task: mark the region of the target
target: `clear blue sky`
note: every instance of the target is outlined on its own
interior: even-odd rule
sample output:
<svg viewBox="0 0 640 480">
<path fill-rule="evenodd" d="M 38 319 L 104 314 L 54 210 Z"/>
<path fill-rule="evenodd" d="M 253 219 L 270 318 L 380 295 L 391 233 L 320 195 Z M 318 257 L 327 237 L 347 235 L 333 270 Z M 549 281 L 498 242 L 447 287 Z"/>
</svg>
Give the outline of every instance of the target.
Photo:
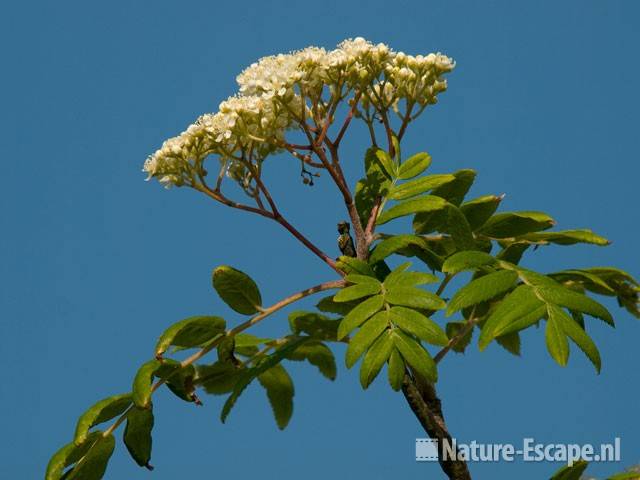
<svg viewBox="0 0 640 480">
<path fill-rule="evenodd" d="M 338 2 L 318 2 L 12 2 L 5 5 L 0 20 L 1 77 L 2 197 L 0 352 L 5 366 L 0 389 L 2 420 L 0 478 L 40 478 L 51 452 L 70 439 L 77 416 L 97 399 L 128 390 L 136 367 L 151 356 L 155 339 L 167 325 L 189 315 L 214 312 L 238 321 L 210 289 L 211 268 L 229 263 L 252 274 L 269 303 L 303 286 L 332 278 L 332 272 L 273 224 L 217 205 L 189 190 L 167 190 L 143 181 L 142 161 L 162 142 L 235 91 L 234 75 L 261 56 L 311 45 L 331 47 L 346 37 L 362 36 L 411 53 L 442 51 L 459 62 L 440 103 L 417 122 L 407 139 L 405 152 L 428 150 L 434 158 L 433 172 L 446 172 L 469 166 L 480 171 L 473 194 L 506 193 L 503 209 L 540 209 L 553 215 L 561 227 L 590 227 L 614 241 L 611 247 L 544 248 L 530 265 L 542 271 L 613 263 L 638 276 L 638 150 L 640 3 L 632 1 Z M 339 350 L 339 379 L 331 384 L 305 365 L 292 368 L 297 389 L 294 417 L 287 431 L 278 432 L 261 388 L 250 388 L 224 426 L 218 420 L 221 399 L 206 397 L 200 410 L 161 393 L 157 400 L 153 474 L 138 468 L 119 446 L 106 479 L 140 479 L 202 478 L 327 478 L 442 478 L 437 466 L 413 461 L 414 438 L 424 436 L 402 398 L 380 380 L 364 393 L 357 383 L 357 371 L 345 372 Z M 540 331 L 525 334 L 522 358 L 514 358 L 495 345 L 479 354 L 475 345 L 466 356 L 452 355 L 442 363 L 439 386 L 450 428 L 461 441 L 514 442 L 527 435 L 548 442 L 603 442 L 622 437 L 622 464 L 594 466 L 590 471 L 600 475 L 640 462 L 637 351 L 640 323 L 610 302 L 618 323 L 615 331 L 590 322 L 605 363 L 600 377 L 577 350 L 564 370 L 549 360 Z M 304 188 L 289 169 L 272 177 L 285 213 L 324 249 L 335 254 L 335 223 L 345 216 L 333 186 L 324 177 L 314 189 Z M 471 465 L 477 479 L 544 478 L 558 465 L 518 463 Z M 345 156 L 351 180 L 359 177 L 363 145 L 350 143 Z M 257 333 L 274 336 L 286 331 L 286 317 L 278 316 L 263 325 Z M 290 168 L 289 160 L 275 159 L 271 170 Z"/>
</svg>

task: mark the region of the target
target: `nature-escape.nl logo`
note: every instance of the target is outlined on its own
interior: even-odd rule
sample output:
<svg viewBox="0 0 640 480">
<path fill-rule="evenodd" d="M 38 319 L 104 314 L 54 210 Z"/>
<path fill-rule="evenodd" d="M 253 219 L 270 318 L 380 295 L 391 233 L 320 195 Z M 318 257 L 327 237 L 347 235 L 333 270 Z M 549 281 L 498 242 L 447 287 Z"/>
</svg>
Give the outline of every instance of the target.
<svg viewBox="0 0 640 480">
<path fill-rule="evenodd" d="M 601 462 L 620 461 L 620 438 L 616 437 L 612 443 L 592 444 L 579 444 L 571 443 L 567 444 L 555 443 L 546 444 L 537 442 L 532 438 L 523 438 L 521 446 L 510 443 L 481 443 L 474 440 L 469 443 L 459 443 L 454 439 L 441 441 L 423 438 L 416 438 L 415 449 L 416 461 L 438 461 L 440 452 L 443 460 L 457 460 L 477 462 L 513 462 L 517 457 L 526 462 L 563 462 L 570 465 L 579 460 L 585 460 L 591 462 Z"/>
</svg>

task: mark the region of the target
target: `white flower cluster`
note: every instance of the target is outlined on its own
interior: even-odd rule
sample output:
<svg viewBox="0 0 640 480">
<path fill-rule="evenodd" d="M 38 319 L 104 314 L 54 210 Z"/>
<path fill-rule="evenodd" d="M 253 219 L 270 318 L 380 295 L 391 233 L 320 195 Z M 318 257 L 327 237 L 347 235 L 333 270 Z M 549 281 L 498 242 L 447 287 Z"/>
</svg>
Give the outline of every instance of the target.
<svg viewBox="0 0 640 480">
<path fill-rule="evenodd" d="M 386 64 L 393 56 L 388 46 L 382 44 L 374 45 L 362 38 L 343 41 L 335 50 L 327 52 L 324 48 L 311 47 L 295 52 L 266 57 L 253 64 L 236 77 L 242 94 L 260 94 L 271 98 L 275 96 L 289 98 L 302 93 L 312 98 L 316 98 L 326 86 L 333 87 L 343 82 L 350 88 L 366 85 L 381 74 Z"/>
<path fill-rule="evenodd" d="M 236 79 L 239 86 L 240 93 L 244 95 L 261 95 L 269 99 L 275 97 L 285 97 L 293 95 L 293 89 L 296 84 L 306 92 L 316 91 L 324 86 L 325 78 L 324 74 L 327 53 L 323 48 L 310 47 L 303 50 L 286 54 L 265 57 L 245 69 Z"/>
<path fill-rule="evenodd" d="M 435 103 L 437 94 L 446 90 L 447 86 L 446 80 L 441 77 L 454 68 L 454 62 L 447 56 L 440 54 L 435 54 L 412 56 L 399 52 L 392 63 L 386 66 L 385 71 L 388 81 L 395 89 L 395 95 L 399 98 L 403 98 L 414 102 L 420 105 Z"/>
<path fill-rule="evenodd" d="M 261 96 L 252 95 L 231 97 L 220 104 L 218 114 L 205 114 L 178 136 L 165 141 L 160 149 L 146 159 L 143 169 L 148 175 L 148 179 L 155 177 L 166 186 L 189 184 L 195 177 L 199 163 L 208 155 L 217 154 L 230 165 L 234 163 L 233 154 L 247 146 L 253 146 L 256 155 L 263 158 L 276 149 L 276 139 L 282 140 L 286 129 L 290 122 L 289 114 L 273 102 Z"/>
<path fill-rule="evenodd" d="M 150 178 L 154 177 L 167 186 L 188 184 L 193 181 L 204 158 L 211 154 L 216 154 L 235 171 L 240 158 L 246 161 L 248 151 L 252 158 L 248 160 L 258 162 L 281 147 L 285 132 L 309 114 L 307 101 L 316 102 L 319 110 L 324 111 L 326 105 L 322 99 L 324 92 L 342 97 L 352 91 L 364 92 L 361 101 L 366 109 L 372 102 L 375 109 L 385 109 L 403 99 L 423 106 L 436 102 L 436 95 L 446 89 L 446 81 L 441 77 L 454 68 L 454 61 L 441 54 L 411 56 L 400 52 L 394 52 L 384 44 L 374 45 L 361 37 L 343 41 L 333 51 L 312 47 L 291 53 L 266 57 L 251 65 L 238 76 L 239 94 L 221 103 L 217 113 L 204 115 L 180 135 L 164 142 L 161 148 L 148 158 L 143 169 Z"/>
</svg>

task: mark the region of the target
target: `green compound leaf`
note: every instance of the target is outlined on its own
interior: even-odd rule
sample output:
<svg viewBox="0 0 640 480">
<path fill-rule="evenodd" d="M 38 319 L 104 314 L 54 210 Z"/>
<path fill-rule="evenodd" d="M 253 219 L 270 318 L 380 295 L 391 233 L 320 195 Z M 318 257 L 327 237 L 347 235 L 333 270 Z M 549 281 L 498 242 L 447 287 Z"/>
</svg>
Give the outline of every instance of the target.
<svg viewBox="0 0 640 480">
<path fill-rule="evenodd" d="M 365 227 L 371 213 L 374 204 L 382 197 L 386 196 L 391 183 L 387 176 L 380 165 L 375 153 L 377 149 L 373 147 L 367 150 L 364 161 L 365 165 L 366 177 L 357 182 L 355 190 L 355 202 L 357 210 L 363 222 L 363 228 Z"/>
<path fill-rule="evenodd" d="M 446 207 L 441 210 L 430 212 L 421 212 L 416 215 L 413 220 L 412 225 L 414 232 L 418 234 L 426 234 L 436 231 L 443 233 L 449 234 L 450 238 L 446 240 L 452 240 L 456 250 L 477 250 L 478 243 L 474 237 L 472 229 L 466 217 L 456 203 L 448 202 Z M 486 242 L 487 240 L 482 238 L 478 241 Z M 435 191 L 431 194 L 436 195 Z"/>
<path fill-rule="evenodd" d="M 405 262 L 388 274 L 384 279 L 383 284 L 386 290 L 390 290 L 399 287 L 412 287 L 425 284 L 436 283 L 440 281 L 437 276 L 424 272 L 406 271 L 411 266 L 411 262 Z"/>
<path fill-rule="evenodd" d="M 287 426 L 291 418 L 293 411 L 294 386 L 291 378 L 284 367 L 278 364 L 263 372 L 257 377 L 260 384 L 266 391 L 277 425 L 282 430 Z"/>
<path fill-rule="evenodd" d="M 466 333 L 459 338 L 456 343 L 451 346 L 452 350 L 458 353 L 464 353 L 464 352 L 470 343 L 473 335 L 473 329 L 469 329 Z M 446 328 L 446 333 L 449 338 L 453 338 L 458 336 L 466 327 L 466 322 L 456 321 L 447 323 Z"/>
<path fill-rule="evenodd" d="M 605 281 L 598 276 L 583 270 L 571 269 L 549 274 L 549 276 L 560 283 L 581 283 L 589 290 L 605 295 L 615 295 L 615 290 L 610 287 Z"/>
<path fill-rule="evenodd" d="M 460 209 L 465 216 L 472 230 L 475 231 L 484 225 L 489 218 L 494 214 L 504 196 L 487 195 L 465 202 L 460 205 Z"/>
<path fill-rule="evenodd" d="M 561 366 L 566 366 L 569 358 L 569 346 L 567 338 L 557 317 L 558 315 L 558 310 L 552 306 L 549 306 L 548 310 L 549 314 L 545 331 L 545 339 L 548 351 L 553 359 Z"/>
<path fill-rule="evenodd" d="M 506 244 L 502 249 L 496 256 L 497 259 L 509 262 L 516 265 L 520 262 L 524 253 L 531 245 L 529 242 L 523 241 L 517 241 L 519 242 L 510 243 Z"/>
<path fill-rule="evenodd" d="M 362 362 L 360 372 L 360 382 L 363 389 L 367 389 L 369 385 L 374 381 L 386 361 L 388 360 L 393 350 L 393 341 L 391 335 L 384 333 L 378 337 L 378 338 L 367 352 Z"/>
<path fill-rule="evenodd" d="M 392 335 L 393 343 L 407 363 L 421 376 L 427 380 L 432 382 L 436 382 L 438 377 L 436 365 L 429 353 L 415 340 L 396 329 Z"/>
<path fill-rule="evenodd" d="M 251 315 L 256 313 L 261 310 L 262 301 L 260 292 L 255 282 L 246 274 L 229 266 L 220 266 L 213 270 L 213 285 L 216 291 L 225 303 L 236 312 L 246 315 Z"/>
<path fill-rule="evenodd" d="M 546 304 L 543 303 L 508 324 L 500 325 L 494 332 L 496 339 L 510 334 L 519 332 L 539 323 L 539 322 L 546 314 Z"/>
<path fill-rule="evenodd" d="M 45 480 L 60 480 L 62 479 L 65 468 L 74 464 L 83 457 L 94 443 L 102 437 L 103 431 L 95 431 L 88 434 L 84 442 L 79 445 L 71 442 L 58 450 L 51 458 L 48 464 L 45 475 Z"/>
<path fill-rule="evenodd" d="M 89 434 L 89 430 L 94 426 L 112 419 L 123 413 L 132 403 L 132 395 L 129 393 L 108 397 L 96 403 L 85 412 L 79 419 L 77 423 L 74 438 L 74 443 L 78 446 L 82 444 L 86 441 Z"/>
<path fill-rule="evenodd" d="M 422 212 L 431 212 L 445 209 L 447 202 L 441 198 L 430 195 L 426 195 L 406 201 L 395 205 L 388 210 L 382 213 L 378 218 L 376 223 L 380 225 L 384 224 L 394 219 Z"/>
<path fill-rule="evenodd" d="M 626 310 L 637 318 L 640 318 L 640 285 L 631 275 L 624 271 L 613 267 L 596 267 L 585 269 L 584 271 L 597 276 L 606 283 L 609 287 L 615 291 L 615 295 L 620 306 L 625 308 Z M 590 285 L 586 287 L 597 293 L 603 293 Z"/>
<path fill-rule="evenodd" d="M 351 302 L 345 302 L 341 303 L 333 301 L 333 294 L 328 296 L 324 297 L 315 305 L 317 309 L 322 312 L 329 313 L 338 314 L 343 316 L 349 313 L 358 303 L 357 301 Z"/>
<path fill-rule="evenodd" d="M 392 277 L 391 273 L 384 281 L 385 288 L 390 289 L 397 287 L 411 287 L 438 282 L 440 280 L 434 275 L 423 272 L 415 272 L 402 272 Z"/>
<path fill-rule="evenodd" d="M 386 173 L 389 177 L 393 179 L 397 176 L 397 165 L 387 152 L 378 148 L 375 153 L 376 157 Z"/>
<path fill-rule="evenodd" d="M 425 152 L 420 152 L 410 157 L 404 162 L 400 166 L 398 173 L 398 178 L 402 180 L 407 180 L 423 173 L 430 165 L 432 160 L 430 155 Z"/>
<path fill-rule="evenodd" d="M 598 350 L 595 344 L 582 327 L 569 315 L 562 309 L 556 306 L 550 305 L 548 307 L 550 316 L 554 317 L 554 321 L 561 329 L 583 352 L 592 363 L 599 374 L 601 367 L 601 358 Z"/>
<path fill-rule="evenodd" d="M 400 143 L 398 139 L 395 135 L 392 135 L 392 138 L 391 138 L 394 151 L 394 162 L 398 165 L 400 164 L 401 160 L 401 150 Z"/>
<path fill-rule="evenodd" d="M 398 350 L 394 348 L 389 358 L 388 363 L 388 378 L 391 388 L 395 391 L 399 391 L 402 387 L 405 371 L 405 366 L 404 361 Z"/>
<path fill-rule="evenodd" d="M 223 407 L 221 414 L 221 421 L 224 423 L 237 400 L 251 382 L 260 375 L 276 365 L 290 353 L 294 351 L 300 345 L 309 340 L 309 337 L 299 337 L 290 340 L 285 344 L 280 347 L 262 361 L 256 366 L 249 368 L 243 370 L 234 385 L 232 393 L 227 399 Z"/>
<path fill-rule="evenodd" d="M 365 322 L 356 334 L 350 339 L 345 358 L 347 368 L 351 368 L 357 361 L 371 346 L 375 341 L 389 326 L 389 316 L 387 311 L 381 311 Z"/>
<path fill-rule="evenodd" d="M 383 284 L 387 290 L 397 283 L 397 281 L 400 277 L 402 275 L 406 272 L 411 265 L 411 262 L 404 262 L 398 266 L 385 277 L 383 283 Z"/>
<path fill-rule="evenodd" d="M 505 238 L 516 237 L 530 233 L 550 228 L 556 223 L 553 219 L 543 212 L 531 211 L 521 211 L 517 212 L 511 212 L 499 213 L 491 217 L 479 230 L 479 232 L 490 237 L 500 239 Z"/>
<path fill-rule="evenodd" d="M 363 261 L 356 258 L 345 256 L 339 256 L 336 266 L 347 274 L 356 274 L 373 277 L 375 278 L 376 276 L 375 272 L 369 264 Z"/>
<path fill-rule="evenodd" d="M 154 417 L 152 408 L 142 408 L 134 407 L 127 413 L 127 421 L 123 435 L 123 440 L 126 447 L 134 461 L 140 466 L 152 470 L 153 468 L 149 463 L 151 458 L 152 444 L 152 431 L 154 424 Z"/>
<path fill-rule="evenodd" d="M 395 286 L 386 292 L 385 299 L 389 304 L 428 310 L 437 310 L 444 309 L 446 306 L 445 302 L 439 297 L 433 293 L 418 288 Z"/>
<path fill-rule="evenodd" d="M 354 273 L 344 276 L 344 280 L 352 284 L 374 284 L 379 285 L 380 281 L 376 278 L 366 275 L 362 275 Z"/>
<path fill-rule="evenodd" d="M 533 233 L 521 236 L 520 239 L 526 240 L 535 243 L 553 243 L 559 245 L 572 245 L 580 243 L 584 243 L 602 246 L 606 246 L 610 244 L 609 240 L 596 234 L 592 231 L 587 229 L 580 229 L 578 230 L 569 230 L 553 232 L 545 232 Z"/>
<path fill-rule="evenodd" d="M 338 341 L 343 339 L 356 328 L 363 324 L 368 319 L 382 308 L 384 301 L 382 295 L 376 295 L 359 304 L 348 313 L 342 320 L 338 328 Z"/>
<path fill-rule="evenodd" d="M 115 448 L 115 440 L 112 433 L 96 441 L 82 458 L 75 465 L 69 475 L 65 475 L 65 480 L 99 480 L 103 478 L 105 472 L 110 458 Z"/>
<path fill-rule="evenodd" d="M 604 280 L 608 282 L 627 282 L 635 286 L 640 286 L 640 284 L 632 275 L 625 271 L 617 268 L 611 267 L 591 267 L 584 270 L 599 276 Z"/>
<path fill-rule="evenodd" d="M 521 342 L 519 333 L 515 332 L 506 334 L 496 337 L 496 342 L 507 351 L 515 356 L 519 356 L 520 352 Z"/>
<path fill-rule="evenodd" d="M 456 177 L 450 174 L 437 174 L 423 177 L 398 185 L 393 186 L 389 191 L 388 198 L 394 200 L 405 200 L 438 188 L 446 184 L 454 181 Z"/>
<path fill-rule="evenodd" d="M 258 337 L 248 333 L 244 332 L 236 335 L 232 337 L 235 341 L 235 348 L 257 347 L 270 342 L 274 339 L 268 338 Z"/>
<path fill-rule="evenodd" d="M 340 319 L 331 319 L 321 314 L 313 312 L 295 311 L 289 314 L 289 322 L 292 332 L 296 334 L 304 333 L 315 339 L 330 341 L 337 341 L 337 333 Z"/>
<path fill-rule="evenodd" d="M 175 395 L 179 398 L 187 402 L 193 402 L 197 399 L 194 395 L 195 390 L 194 387 L 195 367 L 191 365 L 184 367 L 177 361 L 169 359 L 164 359 L 161 364 L 154 373 L 155 376 L 164 380 L 167 388 Z"/>
<path fill-rule="evenodd" d="M 487 253 L 478 251 L 463 251 L 454 254 L 447 258 L 442 266 L 442 270 L 444 273 L 455 274 L 468 270 L 475 270 L 481 267 L 492 265 L 496 262 L 496 259 Z"/>
<path fill-rule="evenodd" d="M 298 346 L 293 352 L 287 354 L 286 359 L 294 361 L 308 361 L 311 365 L 315 366 L 324 377 L 332 381 L 336 379 L 337 373 L 336 362 L 333 354 L 329 347 L 320 341 L 310 340 Z"/>
<path fill-rule="evenodd" d="M 475 180 L 476 176 L 476 171 L 469 169 L 463 169 L 453 173 L 454 180 L 443 185 L 434 190 L 432 194 L 445 199 L 454 205 L 459 206 Z"/>
<path fill-rule="evenodd" d="M 441 267 L 444 260 L 440 255 L 430 248 L 425 248 L 415 245 L 411 245 L 398 251 L 397 254 L 408 258 L 415 257 L 417 258 L 427 265 L 430 270 L 434 271 L 441 271 Z M 431 244 L 438 249 L 438 244 L 434 242 Z"/>
<path fill-rule="evenodd" d="M 210 365 L 199 365 L 196 367 L 197 375 L 193 382 L 201 385 L 208 394 L 219 395 L 226 394 L 232 391 L 236 384 L 243 370 L 233 364 L 218 361 Z"/>
<path fill-rule="evenodd" d="M 132 392 L 133 403 L 140 408 L 147 408 L 149 405 L 152 392 L 152 381 L 156 372 L 163 364 L 159 361 L 155 359 L 147 362 L 140 367 L 134 378 Z"/>
<path fill-rule="evenodd" d="M 391 308 L 390 312 L 390 319 L 395 325 L 405 332 L 415 336 L 421 340 L 434 345 L 442 346 L 446 346 L 449 340 L 446 334 L 439 325 L 429 318 L 421 313 L 411 309 L 396 306 Z"/>
<path fill-rule="evenodd" d="M 523 283 L 529 284 L 537 289 L 540 287 L 563 288 L 560 284 L 548 276 L 535 271 L 511 265 L 506 262 L 499 262 L 500 266 L 505 269 L 516 271 L 519 275 Z"/>
<path fill-rule="evenodd" d="M 416 246 L 423 249 L 428 249 L 428 244 L 424 239 L 416 235 L 407 234 L 398 235 L 392 236 L 383 240 L 376 245 L 370 256 L 370 262 L 375 263 L 382 260 L 395 253 L 410 246 Z"/>
<path fill-rule="evenodd" d="M 217 355 L 219 361 L 224 362 L 229 362 L 234 363 L 235 359 L 236 347 L 236 336 L 229 336 L 225 335 L 224 337 L 221 337 L 219 342 L 216 347 Z M 256 343 L 251 345 L 251 347 L 257 347 L 261 343 Z"/>
<path fill-rule="evenodd" d="M 361 283 L 341 289 L 334 297 L 334 302 L 348 302 L 370 296 L 379 293 L 382 285 L 379 283 Z"/>
<path fill-rule="evenodd" d="M 574 311 L 580 312 L 600 319 L 609 325 L 614 326 L 613 318 L 606 308 L 596 301 L 587 296 L 568 289 L 562 286 L 545 285 L 537 288 L 536 290 L 538 294 L 544 301 L 548 303 L 562 306 Z"/>
<path fill-rule="evenodd" d="M 458 290 L 449 303 L 446 314 L 448 317 L 457 311 L 477 304 L 495 297 L 511 289 L 519 278 L 517 272 L 506 270 L 502 270 L 481 277 L 474 280 L 465 286 Z"/>
<path fill-rule="evenodd" d="M 226 325 L 224 318 L 213 316 L 193 316 L 178 322 L 169 327 L 160 337 L 156 345 L 156 356 L 159 357 L 171 346 L 175 346 L 183 348 L 190 348 L 197 347 L 211 340 L 218 335 L 224 333 Z"/>
<path fill-rule="evenodd" d="M 503 299 L 489 317 L 482 328 L 479 339 L 479 347 L 481 351 L 485 349 L 491 341 L 503 331 L 515 322 L 532 314 L 532 312 L 537 312 L 539 308 L 544 306 L 544 302 L 538 298 L 533 287 L 526 285 L 521 285 L 517 287 Z"/>
<path fill-rule="evenodd" d="M 444 212 L 446 219 L 444 226 L 441 230 L 445 233 L 449 233 L 452 238 L 457 250 L 475 250 L 476 244 L 471 227 L 462 211 L 456 206 L 452 204 L 448 204 Z"/>
</svg>

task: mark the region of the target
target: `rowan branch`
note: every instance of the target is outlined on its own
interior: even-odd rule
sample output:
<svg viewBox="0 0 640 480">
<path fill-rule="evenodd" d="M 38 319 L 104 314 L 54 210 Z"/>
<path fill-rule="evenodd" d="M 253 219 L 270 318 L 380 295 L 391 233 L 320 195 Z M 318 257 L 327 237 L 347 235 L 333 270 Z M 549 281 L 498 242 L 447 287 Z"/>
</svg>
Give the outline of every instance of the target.
<svg viewBox="0 0 640 480">
<path fill-rule="evenodd" d="M 226 197 L 219 191 L 213 190 L 204 184 L 200 185 L 194 185 L 193 188 L 205 194 L 216 201 L 232 208 L 238 209 L 263 216 L 267 218 L 274 218 L 273 214 L 263 208 L 259 208 L 233 201 Z"/>
<path fill-rule="evenodd" d="M 339 160 L 337 150 L 330 141 L 327 141 L 325 135 L 321 135 L 330 150 L 333 159 L 330 161 L 322 145 L 318 145 L 317 140 L 318 136 L 315 140 L 310 127 L 304 119 L 297 116 L 289 107 L 285 105 L 307 137 L 314 153 L 320 159 L 323 166 L 329 173 L 334 182 L 342 194 L 345 205 L 355 232 L 358 255 L 359 259 L 366 259 L 368 255 L 368 246 L 365 241 L 364 232 L 359 215 L 356 208 L 355 203 L 347 184 L 339 164 Z M 305 102 L 304 92 L 301 92 L 302 101 Z"/>
<path fill-rule="evenodd" d="M 333 143 L 333 144 L 337 149 L 353 117 L 357 108 L 358 103 L 362 94 L 360 90 L 352 100 L 352 104 L 350 109 L 340 130 Z"/>
<path fill-rule="evenodd" d="M 472 480 L 465 460 L 447 458 L 443 455 L 445 442 L 452 446 L 452 439 L 445 422 L 440 399 L 438 397 L 433 384 L 421 382 L 413 378 L 406 372 L 402 386 L 402 391 L 412 411 L 429 437 L 437 441 L 438 455 L 438 460 L 442 469 L 450 480 Z"/>
<path fill-rule="evenodd" d="M 406 129 L 411 119 L 411 113 L 413 109 L 414 105 L 414 103 L 412 102 L 407 104 L 405 116 L 403 118 L 402 123 L 397 136 L 399 142 L 400 141 L 401 141 L 406 131 Z"/>
<path fill-rule="evenodd" d="M 227 198 L 221 192 L 210 189 L 202 179 L 202 185 L 194 185 L 195 189 L 204 193 L 211 198 L 230 207 L 254 213 L 273 220 L 280 224 L 305 246 L 335 271 L 341 274 L 343 273 L 337 268 L 335 260 L 330 257 L 321 250 L 282 216 L 266 188 L 259 179 L 255 177 L 257 183 L 265 195 L 273 211 L 269 211 L 263 208 L 258 208 L 238 203 Z"/>
<path fill-rule="evenodd" d="M 151 393 L 154 393 L 174 375 L 181 370 L 193 364 L 218 346 L 223 340 L 233 337 L 265 319 L 265 318 L 287 306 L 301 299 L 322 291 L 340 288 L 345 284 L 344 280 L 332 280 L 334 281 L 325 282 L 298 292 L 284 298 L 243 323 L 229 330 L 189 357 L 180 363 L 180 368 L 175 370 L 172 374 L 164 378 L 157 380 L 151 388 Z M 109 436 L 125 421 L 129 412 L 133 408 L 132 404 L 110 427 L 103 432 L 102 438 Z M 95 447 L 96 441 L 91 448 Z"/>
</svg>

